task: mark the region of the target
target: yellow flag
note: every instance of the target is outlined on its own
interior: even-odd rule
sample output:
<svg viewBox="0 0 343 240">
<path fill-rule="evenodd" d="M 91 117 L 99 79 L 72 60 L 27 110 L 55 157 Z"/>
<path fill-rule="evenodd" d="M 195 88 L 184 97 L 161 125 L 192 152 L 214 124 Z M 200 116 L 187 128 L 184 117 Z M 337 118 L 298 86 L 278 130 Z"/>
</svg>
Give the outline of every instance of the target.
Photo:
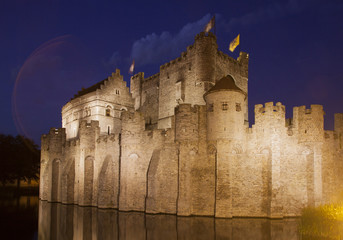
<svg viewBox="0 0 343 240">
<path fill-rule="evenodd" d="M 240 34 L 238 34 L 238 36 L 232 41 L 231 42 L 229 48 L 229 49 L 232 53 L 235 49 L 240 43 Z"/>
</svg>

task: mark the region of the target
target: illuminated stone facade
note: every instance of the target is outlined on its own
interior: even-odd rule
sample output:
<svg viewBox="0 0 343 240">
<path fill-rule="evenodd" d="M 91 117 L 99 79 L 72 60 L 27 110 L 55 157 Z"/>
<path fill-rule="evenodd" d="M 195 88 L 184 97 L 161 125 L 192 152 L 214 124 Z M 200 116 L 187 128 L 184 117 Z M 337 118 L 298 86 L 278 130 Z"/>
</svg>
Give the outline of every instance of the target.
<svg viewBox="0 0 343 240">
<path fill-rule="evenodd" d="M 309 110 L 302 106 L 293 108 L 293 119 L 285 119 L 285 107 L 280 103 L 255 106 L 255 124 L 249 129 L 248 116 L 248 54 L 241 52 L 238 58 L 234 59 L 219 51 L 214 34 L 199 33 L 193 44 L 178 58 L 160 67 L 160 72 L 148 78 L 141 72 L 131 78 L 130 92 L 118 70 L 107 79 L 87 89 L 83 89 L 62 108 L 62 128 L 52 128 L 48 134 L 42 136 L 40 198 L 53 202 L 72 203 L 84 206 L 97 206 L 103 208 L 115 208 L 125 211 L 141 211 L 151 213 L 167 213 L 181 215 L 201 215 L 221 217 L 246 216 L 270 217 L 274 218 L 299 215 L 302 208 L 335 200 L 343 188 L 343 113 L 335 114 L 335 131 L 324 131 L 324 112 L 321 105 L 312 105 Z"/>
</svg>

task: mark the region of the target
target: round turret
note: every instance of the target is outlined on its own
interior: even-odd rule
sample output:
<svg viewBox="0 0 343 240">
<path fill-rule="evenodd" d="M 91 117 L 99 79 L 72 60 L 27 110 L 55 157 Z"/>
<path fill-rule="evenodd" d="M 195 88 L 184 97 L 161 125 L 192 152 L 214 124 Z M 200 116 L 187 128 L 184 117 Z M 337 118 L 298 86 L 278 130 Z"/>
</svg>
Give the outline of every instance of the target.
<svg viewBox="0 0 343 240">
<path fill-rule="evenodd" d="M 239 140 L 243 139 L 245 131 L 244 118 L 246 93 L 239 88 L 235 83 L 234 79 L 231 75 L 227 75 L 221 79 L 210 89 L 204 94 L 204 96 L 207 106 L 207 140 L 213 140 L 226 139 Z"/>
</svg>

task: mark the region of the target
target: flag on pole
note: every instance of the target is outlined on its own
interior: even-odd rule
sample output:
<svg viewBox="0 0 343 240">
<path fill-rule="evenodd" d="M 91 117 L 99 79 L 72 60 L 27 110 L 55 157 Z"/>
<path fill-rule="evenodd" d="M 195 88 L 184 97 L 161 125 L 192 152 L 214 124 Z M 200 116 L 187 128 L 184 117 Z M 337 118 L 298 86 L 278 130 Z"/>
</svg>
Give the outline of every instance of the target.
<svg viewBox="0 0 343 240">
<path fill-rule="evenodd" d="M 229 49 L 232 53 L 235 49 L 240 43 L 240 34 L 238 34 L 236 38 L 232 41 L 231 42 L 229 48 Z"/>
<path fill-rule="evenodd" d="M 211 19 L 206 25 L 204 29 L 204 32 L 207 33 L 214 27 L 215 23 L 215 17 L 214 15 Z"/>
<path fill-rule="evenodd" d="M 131 65 L 129 69 L 129 73 L 132 74 L 133 74 L 134 70 L 135 63 L 134 60 L 133 60 Z"/>
</svg>

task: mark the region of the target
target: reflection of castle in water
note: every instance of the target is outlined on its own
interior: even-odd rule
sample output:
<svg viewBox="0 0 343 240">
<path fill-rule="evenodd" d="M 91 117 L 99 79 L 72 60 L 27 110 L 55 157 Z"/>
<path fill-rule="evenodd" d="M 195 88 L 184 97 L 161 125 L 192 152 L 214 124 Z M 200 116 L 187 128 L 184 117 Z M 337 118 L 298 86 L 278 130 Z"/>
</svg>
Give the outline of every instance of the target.
<svg viewBox="0 0 343 240">
<path fill-rule="evenodd" d="M 298 230 L 298 219 L 291 218 L 279 220 L 273 220 L 262 218 L 244 218 L 222 219 L 207 217 L 178 217 L 175 215 L 169 215 L 161 214 L 155 215 L 145 214 L 141 212 L 119 212 L 113 209 L 101 209 L 93 207 L 82 207 L 74 205 L 66 205 L 58 203 L 49 203 L 45 201 L 40 201 L 39 212 L 39 239 L 136 239 L 226 239 L 232 239 L 243 240 L 255 239 L 253 240 L 283 239 L 292 240 L 299 239 Z"/>
</svg>

